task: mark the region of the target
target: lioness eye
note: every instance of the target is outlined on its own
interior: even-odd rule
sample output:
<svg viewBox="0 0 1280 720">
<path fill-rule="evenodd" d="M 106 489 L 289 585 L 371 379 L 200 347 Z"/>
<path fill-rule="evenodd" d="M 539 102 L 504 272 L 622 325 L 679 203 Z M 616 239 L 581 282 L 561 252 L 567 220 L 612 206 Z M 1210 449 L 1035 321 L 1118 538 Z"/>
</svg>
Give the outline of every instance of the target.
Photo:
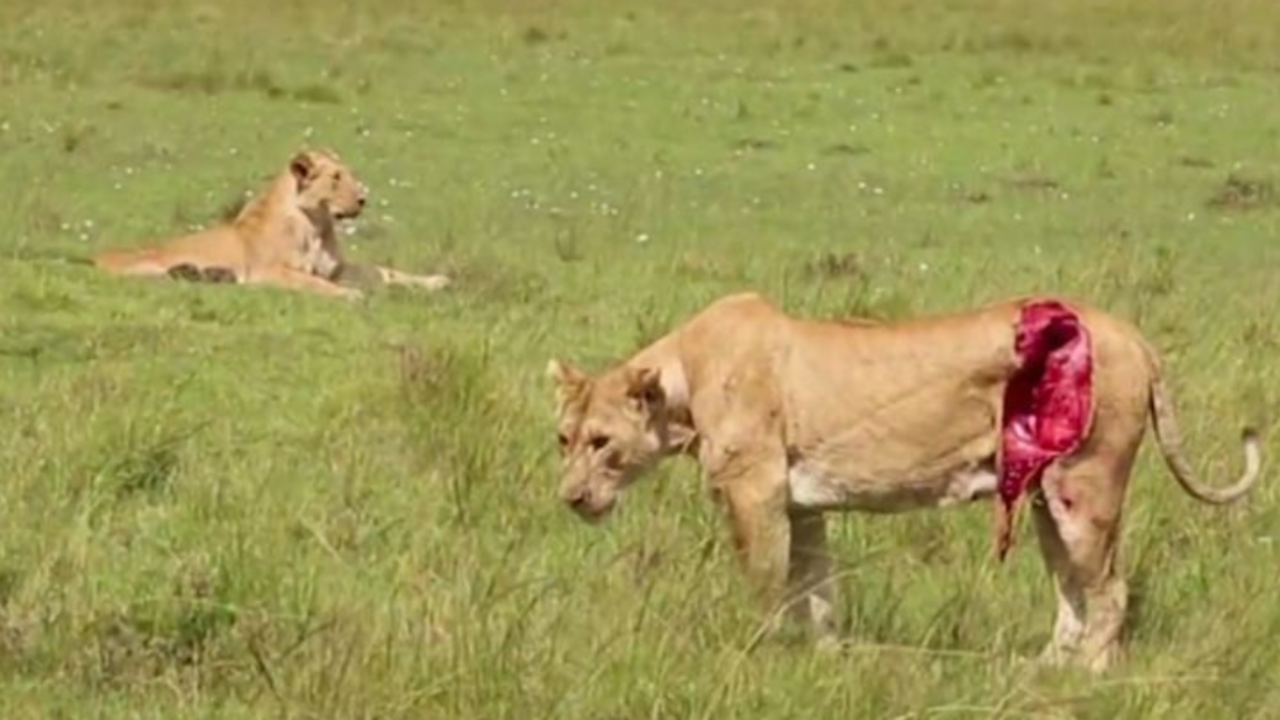
<svg viewBox="0 0 1280 720">
<path fill-rule="evenodd" d="M 569 444 L 569 440 L 567 436 L 560 432 L 557 436 L 557 441 L 559 446 L 563 449 Z"/>
<path fill-rule="evenodd" d="M 605 463 L 608 468 L 617 470 L 623 468 L 623 456 L 621 453 L 614 451 L 605 456 Z"/>
<path fill-rule="evenodd" d="M 601 450 L 609 444 L 609 437 L 601 435 L 595 435 L 589 441 L 589 446 L 593 451 L 597 451 Z"/>
</svg>

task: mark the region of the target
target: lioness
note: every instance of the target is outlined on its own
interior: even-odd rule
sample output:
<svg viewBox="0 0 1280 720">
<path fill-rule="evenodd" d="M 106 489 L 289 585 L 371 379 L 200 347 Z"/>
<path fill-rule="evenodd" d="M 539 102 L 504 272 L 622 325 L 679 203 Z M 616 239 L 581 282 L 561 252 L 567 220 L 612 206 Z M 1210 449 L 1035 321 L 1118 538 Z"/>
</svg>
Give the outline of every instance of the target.
<svg viewBox="0 0 1280 720">
<path fill-rule="evenodd" d="M 352 299 L 362 297 L 361 291 L 335 283 L 346 267 L 335 230 L 336 221 L 359 216 L 367 201 L 367 189 L 331 150 L 309 150 L 298 153 L 261 193 L 244 205 L 230 222 L 146 249 L 106 252 L 93 259 L 98 268 L 122 275 L 164 276 L 199 281 L 268 284 Z M 450 285 L 450 279 L 445 275 L 417 276 L 380 267 L 373 268 L 385 284 L 408 285 L 435 291 Z"/>
<path fill-rule="evenodd" d="M 1257 480 L 1262 456 L 1255 433 L 1244 431 L 1244 476 L 1232 487 L 1210 490 L 1196 482 L 1182 453 L 1178 427 L 1156 354 L 1133 326 L 1093 308 L 1048 298 L 1020 298 L 953 315 L 886 324 L 825 322 L 788 317 L 755 293 L 726 296 L 613 368 L 591 377 L 566 362 L 552 359 L 547 372 L 556 380 L 558 441 L 564 467 L 560 496 L 581 517 L 595 523 L 611 510 L 623 489 L 664 456 L 694 454 L 731 520 L 735 549 L 752 585 L 769 604 L 781 602 L 828 645 L 833 639 L 836 592 L 824 529 L 824 511 L 853 510 L 889 513 L 1001 496 L 1012 507 L 997 506 L 1007 527 L 1021 490 L 1013 480 L 1035 476 L 1027 488 L 1043 557 L 1057 589 L 1057 621 L 1044 659 L 1103 670 L 1118 657 L 1128 590 L 1116 567 L 1123 495 L 1150 414 L 1165 461 L 1185 491 L 1199 500 L 1220 505 L 1241 498 Z M 1028 355 L 1037 340 L 1049 343 L 1050 352 Z"/>
</svg>

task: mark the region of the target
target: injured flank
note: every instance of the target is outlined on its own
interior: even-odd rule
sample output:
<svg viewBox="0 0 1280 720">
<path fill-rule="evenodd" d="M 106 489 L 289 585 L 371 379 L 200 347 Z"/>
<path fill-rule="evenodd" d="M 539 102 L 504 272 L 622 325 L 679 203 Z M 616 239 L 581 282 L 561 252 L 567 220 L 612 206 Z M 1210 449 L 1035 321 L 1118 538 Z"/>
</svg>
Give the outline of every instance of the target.
<svg viewBox="0 0 1280 720">
<path fill-rule="evenodd" d="M 1195 480 L 1182 453 L 1177 425 L 1156 354 L 1133 326 L 1096 309 L 1051 298 L 1020 298 L 961 313 L 886 324 L 823 322 L 787 316 L 755 294 L 724 297 L 620 364 L 592 377 L 565 362 L 553 361 L 548 370 L 556 381 L 558 438 L 563 464 L 560 497 L 578 514 L 594 523 L 609 514 L 625 487 L 666 456 L 694 454 L 728 515 L 738 558 L 764 602 L 787 605 L 790 615 L 827 638 L 835 634 L 835 587 L 823 513 L 832 510 L 896 512 L 995 497 L 997 551 L 1003 556 L 1014 532 L 1016 513 L 1026 497 L 1058 600 L 1058 618 L 1045 657 L 1101 670 L 1118 659 L 1127 592 L 1116 558 L 1125 490 L 1149 417 L 1170 469 L 1191 496 L 1215 504 L 1239 499 L 1256 483 L 1260 465 L 1259 443 L 1253 432 L 1245 432 L 1245 472 L 1232 487 L 1208 490 Z"/>
<path fill-rule="evenodd" d="M 1080 322 L 1077 316 L 1058 302 L 1030 302 L 1022 306 L 1015 336 L 1016 368 L 1010 376 L 1003 395 L 1000 467 L 998 490 L 1001 501 L 997 533 L 997 552 L 1003 560 L 1012 542 L 1013 525 L 1020 502 L 1028 490 L 1036 488 L 1046 467 L 1055 460 L 1078 449 L 1087 432 L 1092 413 L 1092 360 L 1089 331 Z"/>
</svg>

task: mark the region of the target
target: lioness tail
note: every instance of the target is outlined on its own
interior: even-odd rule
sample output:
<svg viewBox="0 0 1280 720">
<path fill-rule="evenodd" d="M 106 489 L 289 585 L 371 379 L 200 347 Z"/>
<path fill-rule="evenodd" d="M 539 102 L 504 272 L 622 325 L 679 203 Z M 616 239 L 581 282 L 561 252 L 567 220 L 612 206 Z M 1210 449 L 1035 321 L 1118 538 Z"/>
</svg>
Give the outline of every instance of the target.
<svg viewBox="0 0 1280 720">
<path fill-rule="evenodd" d="M 24 248 L 10 255 L 11 259 L 23 261 L 51 261 L 66 264 L 91 266 L 95 263 L 91 258 L 57 250 L 36 250 Z"/>
<path fill-rule="evenodd" d="M 1150 409 L 1158 442 L 1167 465 L 1181 486 L 1189 495 L 1203 502 L 1219 505 L 1236 501 L 1246 494 L 1258 479 L 1261 462 L 1260 440 L 1253 428 L 1245 428 L 1242 435 L 1245 463 L 1244 474 L 1233 484 L 1224 488 L 1209 488 L 1197 481 L 1183 452 L 1181 434 L 1171 396 L 1157 368 L 1150 386 L 1151 390 Z"/>
</svg>

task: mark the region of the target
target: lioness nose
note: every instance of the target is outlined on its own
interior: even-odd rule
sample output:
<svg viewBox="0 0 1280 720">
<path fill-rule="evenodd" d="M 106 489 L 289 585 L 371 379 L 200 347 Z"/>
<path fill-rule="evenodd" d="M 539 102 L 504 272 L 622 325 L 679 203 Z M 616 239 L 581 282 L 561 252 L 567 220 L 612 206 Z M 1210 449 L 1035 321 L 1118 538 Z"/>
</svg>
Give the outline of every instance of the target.
<svg viewBox="0 0 1280 720">
<path fill-rule="evenodd" d="M 589 497 L 589 490 L 585 487 L 578 487 L 563 494 L 563 500 L 572 508 L 576 510 L 584 505 L 587 501 Z"/>
</svg>

